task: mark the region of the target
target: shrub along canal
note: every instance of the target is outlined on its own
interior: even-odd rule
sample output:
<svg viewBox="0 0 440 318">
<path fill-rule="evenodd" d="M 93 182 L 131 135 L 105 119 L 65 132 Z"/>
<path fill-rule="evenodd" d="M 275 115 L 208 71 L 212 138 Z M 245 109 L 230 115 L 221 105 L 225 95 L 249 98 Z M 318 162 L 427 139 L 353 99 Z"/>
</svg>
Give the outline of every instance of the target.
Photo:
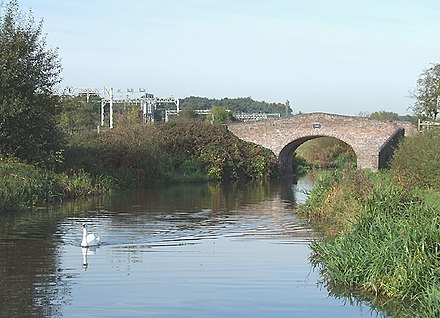
<svg viewBox="0 0 440 318">
<path fill-rule="evenodd" d="M 374 317 L 378 315 L 365 303 L 352 304 L 348 299 L 330 297 L 325 287 L 319 284 L 319 274 L 309 264 L 310 251 L 309 244 L 316 235 L 307 224 L 298 220 L 295 213 L 295 202 L 304 200 L 303 190 L 311 187 L 311 180 L 306 176 L 293 186 L 289 181 L 272 184 L 202 185 L 180 185 L 151 190 L 131 191 L 85 201 L 70 202 L 61 206 L 24 213 L 0 216 L 0 285 L 0 317 L 261 317 Z M 82 223 L 86 223 L 88 230 L 101 237 L 102 245 L 96 248 L 81 249 Z"/>
</svg>

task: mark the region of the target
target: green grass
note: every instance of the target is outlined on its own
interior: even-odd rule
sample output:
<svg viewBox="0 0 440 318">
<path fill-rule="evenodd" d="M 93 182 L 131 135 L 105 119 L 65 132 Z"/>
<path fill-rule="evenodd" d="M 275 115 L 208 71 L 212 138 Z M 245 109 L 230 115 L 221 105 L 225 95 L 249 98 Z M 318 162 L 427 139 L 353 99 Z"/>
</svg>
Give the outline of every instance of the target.
<svg viewBox="0 0 440 318">
<path fill-rule="evenodd" d="M 356 158 L 354 152 L 349 145 L 335 138 L 329 137 L 320 137 L 306 142 L 298 147 L 296 151 L 298 163 L 303 165 L 306 167 L 312 167 L 316 169 L 325 169 L 338 167 L 341 168 L 347 163 L 356 163 Z M 304 161 L 308 164 L 305 164 L 301 161 Z"/>
<path fill-rule="evenodd" d="M 301 215 L 310 217 L 321 229 L 328 228 L 328 224 L 333 226 L 333 230 L 327 230 L 325 238 L 312 244 L 313 254 L 311 258 L 312 263 L 321 269 L 323 281 L 331 291 L 344 290 L 348 289 L 355 293 L 383 298 L 378 307 L 385 311 L 392 311 L 394 317 L 440 317 L 440 195 L 424 190 L 412 191 L 395 181 L 391 173 L 382 173 L 374 174 L 362 171 L 329 172 L 318 180 L 316 187 L 312 192 L 309 203 L 299 208 Z M 393 311 L 387 303 L 389 299 L 396 300 L 402 305 L 399 311 Z"/>
<path fill-rule="evenodd" d="M 29 164 L 22 163 L 15 159 L 7 159 L 0 156 L 0 212 L 5 211 L 10 211 L 32 206 L 38 203 L 45 203 L 58 202 L 67 198 L 71 198 L 105 193 L 111 191 L 114 183 L 107 177 L 100 176 L 94 177 L 82 171 L 74 172 L 70 174 L 62 173 L 57 173 L 39 168 Z"/>
<path fill-rule="evenodd" d="M 347 165 L 343 170 L 329 170 L 321 172 L 318 176 L 305 204 L 297 208 L 298 212 L 302 217 L 307 219 L 313 226 L 328 236 L 333 236 L 339 234 L 346 228 L 351 226 L 362 207 L 362 203 L 365 197 L 369 192 L 371 185 L 373 175 L 368 171 L 362 171 L 351 168 L 351 165 Z"/>
<path fill-rule="evenodd" d="M 440 191 L 440 162 L 439 158 L 440 150 L 440 129 L 433 129 L 422 134 L 418 134 L 414 136 L 405 138 L 404 142 L 398 148 L 391 163 L 391 167 L 392 171 L 401 184 L 408 188 L 412 188 L 416 187 L 424 189 L 430 189 L 436 191 Z"/>
</svg>

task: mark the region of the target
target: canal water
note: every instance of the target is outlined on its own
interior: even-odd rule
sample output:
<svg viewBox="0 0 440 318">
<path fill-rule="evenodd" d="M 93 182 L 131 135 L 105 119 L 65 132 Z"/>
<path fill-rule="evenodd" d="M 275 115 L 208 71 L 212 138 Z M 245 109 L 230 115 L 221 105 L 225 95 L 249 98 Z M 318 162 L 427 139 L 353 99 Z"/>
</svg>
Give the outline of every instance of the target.
<svg viewBox="0 0 440 318">
<path fill-rule="evenodd" d="M 0 216 L 0 317 L 298 317 L 375 317 L 379 315 L 363 303 L 352 303 L 347 299 L 330 297 L 325 287 L 319 284 L 319 273 L 309 265 L 309 243 L 317 236 L 306 223 L 299 221 L 295 213 L 295 203 L 305 201 L 305 192 L 311 188 L 312 180 L 306 176 L 293 185 L 290 180 L 269 184 L 201 185 L 181 185 L 155 189 L 125 192 L 106 197 L 67 203 L 57 207 L 39 208 L 31 212 Z M 100 236 L 103 245 L 96 248 L 81 249 L 82 223 L 86 223 L 88 230 Z"/>
</svg>

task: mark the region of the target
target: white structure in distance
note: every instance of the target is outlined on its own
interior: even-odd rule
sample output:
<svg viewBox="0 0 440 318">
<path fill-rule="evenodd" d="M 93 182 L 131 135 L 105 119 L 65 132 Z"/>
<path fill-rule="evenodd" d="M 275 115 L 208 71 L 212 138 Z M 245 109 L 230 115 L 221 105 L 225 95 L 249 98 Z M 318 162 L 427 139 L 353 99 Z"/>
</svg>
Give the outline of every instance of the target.
<svg viewBox="0 0 440 318">
<path fill-rule="evenodd" d="M 154 112 L 158 104 L 174 104 L 176 107 L 176 113 L 180 112 L 179 99 L 172 96 L 163 98 L 154 96 L 154 94 L 148 93 L 143 88 L 139 88 L 138 92 L 130 88 L 126 90 L 127 93 L 125 97 L 122 96 L 122 90 L 118 89 L 116 91 L 116 95 L 113 88 L 108 88 L 104 87 L 103 90 L 91 88 L 79 89 L 68 87 L 62 90 L 62 95 L 78 96 L 79 95 L 86 96 L 87 102 L 89 102 L 90 96 L 98 96 L 101 100 L 101 112 L 100 110 L 101 118 L 101 126 L 105 126 L 105 106 L 109 104 L 109 128 L 113 128 L 113 107 L 115 104 L 132 105 L 139 105 L 142 111 L 144 123 L 154 123 Z M 135 96 L 136 92 L 138 96 Z"/>
</svg>

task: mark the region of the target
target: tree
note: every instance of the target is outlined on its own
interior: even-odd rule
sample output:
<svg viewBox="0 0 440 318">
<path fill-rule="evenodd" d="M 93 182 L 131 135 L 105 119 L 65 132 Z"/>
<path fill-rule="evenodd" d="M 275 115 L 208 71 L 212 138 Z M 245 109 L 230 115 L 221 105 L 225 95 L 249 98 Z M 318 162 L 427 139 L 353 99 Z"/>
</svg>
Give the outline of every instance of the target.
<svg viewBox="0 0 440 318">
<path fill-rule="evenodd" d="M 233 112 L 256 113 L 279 113 L 283 116 L 292 114 L 292 109 L 288 106 L 286 115 L 286 104 L 276 103 L 268 103 L 264 101 L 254 101 L 251 97 L 239 98 L 207 99 L 209 98 L 190 96 L 192 97 L 187 97 L 180 100 L 180 105 L 181 109 L 191 109 L 198 110 L 209 109 L 215 106 L 219 106 L 224 107 L 229 110 Z"/>
<path fill-rule="evenodd" d="M 198 119 L 198 114 L 191 109 L 184 109 L 178 113 L 178 116 L 172 117 L 172 120 L 181 122 L 183 121 L 185 122 L 190 121 L 194 121 Z"/>
<path fill-rule="evenodd" d="M 72 134 L 86 130 L 96 129 L 96 126 L 99 124 L 101 100 L 96 96 L 92 96 L 87 100 L 85 96 L 68 96 L 62 96 L 60 101 L 61 109 L 61 113 L 59 117 L 60 127 L 66 133 Z M 126 116 L 128 117 L 132 117 L 132 113 L 129 109 Z"/>
<path fill-rule="evenodd" d="M 60 148 L 60 134 L 57 127 L 58 99 L 54 93 L 55 86 L 60 83 L 61 66 L 56 49 L 47 49 L 45 37 L 42 32 L 43 20 L 36 24 L 31 12 L 26 15 L 21 12 L 16 0 L 11 0 L 8 4 L 0 6 L 0 153 L 9 156 L 15 156 L 26 161 L 36 163 L 47 163 L 56 153 Z"/>
<path fill-rule="evenodd" d="M 413 96 L 416 100 L 412 108 L 413 112 L 419 116 L 426 117 L 436 120 L 439 112 L 440 104 L 440 64 L 433 64 L 431 68 L 424 70 L 417 81 L 417 85 L 415 90 Z"/>
<path fill-rule="evenodd" d="M 400 118 L 399 114 L 395 113 L 396 112 L 384 111 L 375 111 L 369 115 L 369 118 L 379 120 L 399 120 Z"/>
<path fill-rule="evenodd" d="M 222 124 L 226 124 L 230 117 L 228 112 L 226 108 L 225 107 L 217 106 L 212 106 L 211 110 L 211 114 L 206 117 L 206 120 L 212 123 Z"/>
</svg>

